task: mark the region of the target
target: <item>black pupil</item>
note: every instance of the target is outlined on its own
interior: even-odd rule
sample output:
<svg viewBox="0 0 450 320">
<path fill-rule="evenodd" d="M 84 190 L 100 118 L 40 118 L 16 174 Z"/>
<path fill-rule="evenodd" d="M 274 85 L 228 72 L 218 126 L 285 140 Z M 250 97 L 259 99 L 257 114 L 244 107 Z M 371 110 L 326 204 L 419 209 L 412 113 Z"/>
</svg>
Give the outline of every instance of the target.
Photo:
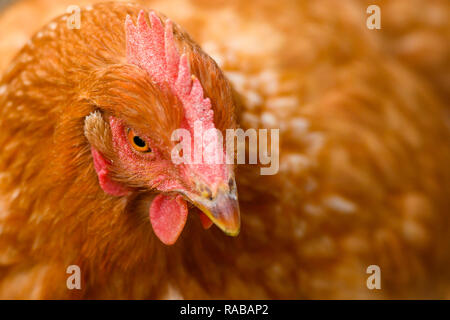
<svg viewBox="0 0 450 320">
<path fill-rule="evenodd" d="M 139 136 L 134 136 L 133 139 L 133 141 L 137 146 L 142 148 L 146 146 L 145 140 L 144 142 Z"/>
</svg>

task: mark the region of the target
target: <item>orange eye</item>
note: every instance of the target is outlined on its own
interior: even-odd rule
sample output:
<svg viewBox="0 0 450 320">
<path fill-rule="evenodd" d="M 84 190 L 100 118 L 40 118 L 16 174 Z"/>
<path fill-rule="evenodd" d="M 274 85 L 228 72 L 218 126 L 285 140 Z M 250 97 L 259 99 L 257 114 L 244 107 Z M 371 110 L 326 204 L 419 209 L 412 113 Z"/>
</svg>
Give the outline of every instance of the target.
<svg viewBox="0 0 450 320">
<path fill-rule="evenodd" d="M 143 139 L 136 135 L 132 129 L 128 129 L 128 130 L 127 134 L 128 140 L 131 145 L 135 150 L 143 153 L 147 153 L 151 152 L 151 148 L 148 146 L 147 142 L 143 140 Z"/>
</svg>

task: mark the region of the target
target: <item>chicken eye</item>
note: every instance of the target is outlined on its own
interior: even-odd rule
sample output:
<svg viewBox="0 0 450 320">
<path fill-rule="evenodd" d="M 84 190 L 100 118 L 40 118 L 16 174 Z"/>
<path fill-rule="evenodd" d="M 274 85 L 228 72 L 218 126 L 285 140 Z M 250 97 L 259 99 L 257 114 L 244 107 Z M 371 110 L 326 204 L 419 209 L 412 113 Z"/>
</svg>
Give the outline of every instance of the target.
<svg viewBox="0 0 450 320">
<path fill-rule="evenodd" d="M 146 141 L 145 141 L 137 135 L 136 135 L 132 129 L 128 129 L 127 137 L 128 137 L 129 142 L 133 148 L 137 151 L 144 153 L 148 153 L 151 152 L 151 148 L 148 145 Z"/>
</svg>

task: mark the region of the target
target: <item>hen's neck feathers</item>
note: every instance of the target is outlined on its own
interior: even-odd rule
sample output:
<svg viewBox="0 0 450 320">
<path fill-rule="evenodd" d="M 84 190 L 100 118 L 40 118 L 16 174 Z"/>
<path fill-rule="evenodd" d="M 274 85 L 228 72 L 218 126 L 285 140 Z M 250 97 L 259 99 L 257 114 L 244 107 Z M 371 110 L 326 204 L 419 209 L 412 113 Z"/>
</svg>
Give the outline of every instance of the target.
<svg viewBox="0 0 450 320">
<path fill-rule="evenodd" d="M 159 122 L 162 138 L 179 118 L 178 109 L 168 110 L 163 119 L 161 112 L 144 111 L 134 104 L 139 95 L 145 99 L 153 99 L 150 93 L 159 94 L 161 99 L 171 99 L 167 93 L 152 91 L 151 82 L 144 72 L 126 63 L 124 22 L 127 15 L 138 16 L 140 6 L 108 3 L 94 6 L 93 11 L 84 11 L 81 29 L 68 29 L 65 20 L 59 18 L 55 20 L 57 27 L 50 30 L 46 28 L 35 35 L 29 44 L 23 48 L 1 80 L 1 84 L 7 84 L 7 91 L 0 100 L 1 123 L 0 146 L 1 151 L 0 172 L 7 172 L 7 177 L 0 186 L 2 194 L 9 209 L 7 217 L 15 228 L 10 234 L 22 234 L 21 254 L 40 258 L 51 255 L 68 263 L 88 261 L 92 264 L 102 265 L 105 272 L 114 266 L 127 271 L 141 261 L 164 261 L 162 245 L 154 240 L 147 218 L 133 212 L 148 212 L 138 208 L 147 204 L 149 195 L 143 194 L 133 195 L 136 199 L 114 198 L 105 194 L 99 187 L 90 154 L 89 144 L 84 134 L 84 119 L 100 104 L 106 112 L 128 114 L 130 122 L 138 126 L 142 123 Z M 205 95 L 211 99 L 216 127 L 223 130 L 234 126 L 235 117 L 233 103 L 227 99 L 231 89 L 217 65 L 178 26 L 174 25 L 174 38 L 178 48 L 184 51 L 189 59 L 191 71 L 203 86 Z M 125 261 L 116 252 L 132 252 L 132 257 Z M 12 190 L 21 189 L 17 197 L 11 197 Z M 219 106 L 214 101 L 223 101 Z"/>
</svg>

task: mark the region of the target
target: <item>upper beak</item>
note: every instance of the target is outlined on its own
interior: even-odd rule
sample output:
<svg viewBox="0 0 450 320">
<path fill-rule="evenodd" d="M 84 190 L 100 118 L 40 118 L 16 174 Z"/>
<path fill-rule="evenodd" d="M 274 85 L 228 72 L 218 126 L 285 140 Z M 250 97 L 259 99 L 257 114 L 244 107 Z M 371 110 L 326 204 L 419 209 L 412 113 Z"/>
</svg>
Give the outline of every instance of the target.
<svg viewBox="0 0 450 320">
<path fill-rule="evenodd" d="M 219 186 L 215 195 L 211 197 L 195 196 L 189 197 L 196 207 L 197 207 L 218 227 L 227 234 L 231 236 L 238 236 L 240 229 L 240 212 L 236 189 L 234 181 L 233 182 L 233 188 L 230 189 L 228 186 Z"/>
</svg>

